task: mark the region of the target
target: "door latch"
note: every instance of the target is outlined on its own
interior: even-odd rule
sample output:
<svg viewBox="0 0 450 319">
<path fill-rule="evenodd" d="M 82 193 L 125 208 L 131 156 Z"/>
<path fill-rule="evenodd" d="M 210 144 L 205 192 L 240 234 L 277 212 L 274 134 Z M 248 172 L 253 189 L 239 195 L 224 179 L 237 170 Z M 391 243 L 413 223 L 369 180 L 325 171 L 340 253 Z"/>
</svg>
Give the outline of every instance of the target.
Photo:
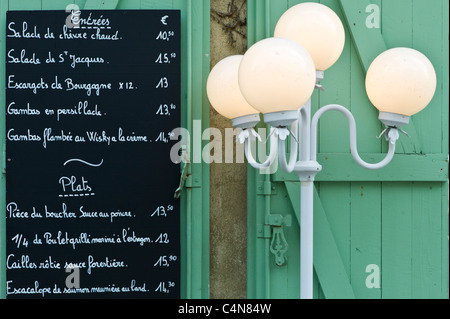
<svg viewBox="0 0 450 319">
<path fill-rule="evenodd" d="M 271 238 L 270 247 L 269 246 L 270 251 L 275 257 L 275 263 L 279 266 L 284 266 L 287 262 L 287 258 L 286 254 L 288 250 L 288 243 L 285 237 L 283 229 L 284 226 L 290 227 L 292 223 L 292 216 L 290 215 L 284 216 L 280 214 L 269 214 L 265 225 L 260 225 L 258 232 L 260 234 L 259 238 Z"/>
<path fill-rule="evenodd" d="M 174 194 L 174 198 L 178 199 L 181 195 L 181 193 L 184 187 L 188 174 L 189 157 L 189 153 L 187 152 L 186 147 L 183 146 L 181 150 L 182 154 L 181 155 L 183 159 L 182 163 L 184 163 L 184 165 L 181 173 L 179 185 Z"/>
</svg>

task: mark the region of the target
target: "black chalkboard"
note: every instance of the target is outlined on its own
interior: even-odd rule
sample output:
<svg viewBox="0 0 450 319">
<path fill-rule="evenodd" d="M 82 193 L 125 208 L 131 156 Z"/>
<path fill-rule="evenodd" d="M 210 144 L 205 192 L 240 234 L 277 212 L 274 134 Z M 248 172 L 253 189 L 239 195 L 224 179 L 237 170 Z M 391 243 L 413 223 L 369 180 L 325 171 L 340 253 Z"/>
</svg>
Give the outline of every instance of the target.
<svg viewBox="0 0 450 319">
<path fill-rule="evenodd" d="M 174 143 L 169 137 L 172 130 L 180 126 L 180 12 L 176 10 L 87 10 L 67 12 L 57 11 L 7 11 L 6 43 L 6 285 L 7 298 L 180 298 L 180 229 L 179 202 L 172 197 L 179 183 L 179 166 L 170 160 L 170 151 Z"/>
</svg>

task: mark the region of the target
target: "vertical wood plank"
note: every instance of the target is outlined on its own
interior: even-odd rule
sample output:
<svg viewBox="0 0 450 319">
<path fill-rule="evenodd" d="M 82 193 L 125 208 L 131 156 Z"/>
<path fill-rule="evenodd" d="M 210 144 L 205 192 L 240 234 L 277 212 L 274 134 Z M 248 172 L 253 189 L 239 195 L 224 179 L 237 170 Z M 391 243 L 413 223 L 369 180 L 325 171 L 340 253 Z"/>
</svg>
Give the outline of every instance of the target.
<svg viewBox="0 0 450 319">
<path fill-rule="evenodd" d="M 449 205 L 449 181 L 441 184 L 441 272 L 442 276 L 441 281 L 442 283 L 441 298 L 445 299 L 449 298 L 449 242 L 449 213 L 448 209 Z"/>
<path fill-rule="evenodd" d="M 412 289 L 412 297 L 422 299 L 432 299 L 441 298 L 441 217 L 441 203 L 440 199 L 441 193 L 441 183 L 414 183 L 412 190 Z"/>
<path fill-rule="evenodd" d="M 292 212 L 293 220 L 291 227 L 285 227 L 285 234 L 287 234 L 287 239 L 289 244 L 288 251 L 288 262 L 287 266 L 288 270 L 287 275 L 285 279 L 287 281 L 288 289 L 288 293 L 285 298 L 300 298 L 300 280 L 299 276 L 300 262 L 299 254 L 300 248 L 300 244 L 299 240 L 300 236 L 298 224 L 294 216 L 295 214 L 291 207 L 290 211 Z M 316 286 L 313 290 L 317 291 L 318 279 L 313 281 Z M 283 198 L 286 200 L 286 197 Z"/>
<path fill-rule="evenodd" d="M 247 298 L 256 298 L 257 291 L 256 290 L 256 282 L 260 279 L 256 276 L 257 258 L 257 235 L 256 224 L 257 226 L 256 213 L 257 200 L 256 195 L 256 174 L 255 170 L 249 169 L 247 171 L 247 211 L 249 212 L 247 215 Z"/>
<path fill-rule="evenodd" d="M 413 4 L 414 0 L 398 0 L 394 1 L 384 0 L 382 2 L 381 12 L 383 33 L 383 38 L 386 44 L 387 48 L 400 47 L 411 47 L 413 39 L 412 31 L 413 25 Z"/>
<path fill-rule="evenodd" d="M 256 11 L 255 13 L 256 5 L 256 0 L 247 0 L 247 45 L 249 46 L 254 43 L 256 42 L 256 22 L 255 24 L 256 18 Z"/>
<path fill-rule="evenodd" d="M 350 198 L 350 183 L 328 183 L 322 182 L 320 185 L 320 192 L 323 206 L 325 211 L 347 274 L 349 277 L 351 272 L 350 265 L 350 208 L 349 204 Z M 351 96 L 351 75 L 350 71 L 351 59 L 351 41 L 346 40 L 343 51 L 337 62 L 324 72 L 324 79 L 321 83 L 325 89 L 325 92 L 314 90 L 317 97 L 317 108 L 312 106 L 312 112 L 325 105 L 330 104 L 340 104 L 347 108 L 350 108 Z M 327 115 L 322 117 L 319 124 L 319 152 L 349 152 L 349 130 L 347 120 L 339 112 L 330 112 Z M 320 3 L 332 9 L 339 17 L 342 21 L 343 17 L 339 6 L 336 1 L 326 0 L 321 0 Z M 321 287 L 328 290 L 327 282 L 321 281 Z M 344 23 L 344 28 L 347 34 L 349 33 Z"/>
<path fill-rule="evenodd" d="M 412 11 L 413 5 L 413 0 L 408 0 L 390 1 L 382 0 L 381 13 L 382 29 L 384 29 L 383 38 L 386 44 L 386 49 L 397 47 L 412 47 L 412 39 L 413 17 Z M 422 153 L 421 141 L 417 135 L 415 121 L 415 117 L 412 117 L 409 125 L 404 126 L 403 129 L 408 132 L 411 138 L 402 135 L 399 140 L 397 149 L 397 153 Z M 383 143 L 382 148 L 385 153 L 387 149 L 387 145 Z"/>
<path fill-rule="evenodd" d="M 442 36 L 441 40 L 442 46 L 441 60 L 443 64 L 440 70 L 442 73 L 440 86 L 441 84 L 442 99 L 441 103 L 442 121 L 442 154 L 449 154 L 449 89 L 449 59 L 448 61 L 449 53 L 449 1 L 442 1 Z"/>
<path fill-rule="evenodd" d="M 286 256 L 288 258 L 288 262 L 281 267 L 276 265 L 274 253 L 270 252 L 269 262 L 270 272 L 270 299 L 287 299 L 290 293 L 294 293 L 295 296 L 300 290 L 300 284 L 297 285 L 298 289 L 297 291 L 292 291 L 291 286 L 294 285 L 294 281 L 299 281 L 298 277 L 295 273 L 296 271 L 298 274 L 298 262 L 297 258 L 293 256 L 298 252 L 298 244 L 296 250 L 294 247 L 299 237 L 293 238 L 294 233 L 298 236 L 297 229 L 295 224 L 291 227 L 282 226 L 283 233 L 288 244 L 288 248 Z M 270 203 L 271 207 L 277 207 L 276 210 L 271 209 L 271 214 L 280 214 L 286 217 L 289 213 L 293 217 L 292 210 L 288 201 L 282 199 L 288 197 L 285 187 L 277 184 L 275 189 L 277 196 L 270 196 L 271 200 Z M 274 227 L 271 228 L 272 236 L 269 241 L 272 246 L 273 235 Z M 297 269 L 292 269 L 294 265 L 297 265 Z M 293 271 L 295 276 L 290 276 Z"/>
<path fill-rule="evenodd" d="M 210 33 L 209 29 L 210 9 L 209 2 L 194 0 L 187 3 L 192 7 L 188 11 L 191 15 L 191 47 L 192 53 L 189 63 L 191 63 L 192 71 L 191 76 L 188 80 L 192 89 L 190 94 L 192 105 L 192 120 L 200 120 L 202 133 L 209 125 L 209 105 L 206 93 L 206 80 L 210 70 L 209 49 L 209 39 Z M 192 227 L 196 230 L 192 232 L 192 257 L 195 262 L 192 265 L 195 270 L 191 279 L 194 285 L 192 298 L 205 298 L 209 297 L 209 197 L 209 166 L 202 163 L 197 164 L 195 163 L 191 165 L 191 172 L 194 176 L 198 176 L 201 181 L 202 188 L 192 188 L 193 207 L 191 207 L 192 211 Z M 208 141 L 202 141 L 201 149 L 205 146 Z M 201 205 L 201 210 L 196 209 L 195 205 Z"/>
<path fill-rule="evenodd" d="M 441 105 L 442 131 L 442 153 L 449 154 L 449 89 L 449 62 L 448 58 L 449 54 L 449 1 L 442 1 L 442 32 L 441 39 L 442 47 L 441 60 L 443 64 L 440 70 L 441 74 L 441 84 L 440 89 L 442 93 Z M 442 291 L 441 298 L 449 298 L 449 288 L 447 283 L 449 282 L 449 241 L 448 237 L 449 231 L 449 216 L 448 212 L 449 202 L 449 182 L 441 184 L 441 215 L 441 238 L 442 242 L 441 246 L 442 262 L 441 270 L 442 276 Z"/>
<path fill-rule="evenodd" d="M 358 151 L 362 153 L 377 153 L 382 151 L 382 145 L 387 143 L 382 139 L 377 139 L 376 136 L 378 136 L 383 129 L 383 125 L 378 119 L 378 111 L 371 103 L 367 95 L 365 85 L 365 71 L 359 60 L 356 44 L 350 36 L 346 38 L 351 44 L 350 54 L 351 54 L 350 60 L 351 58 L 350 68 L 351 78 L 350 109 L 355 119 L 357 127 L 357 139 Z M 382 7 L 381 0 L 376 0 L 371 3 L 378 5 L 381 10 Z"/>
<path fill-rule="evenodd" d="M 423 145 L 423 152 L 428 153 L 441 153 L 441 148 L 442 124 L 441 120 L 442 90 L 443 74 L 439 67 L 444 65 L 442 50 L 442 4 L 445 1 L 431 1 L 434 5 L 430 5 L 430 1 L 420 0 L 413 0 L 413 17 L 414 23 L 412 32 L 413 48 L 425 54 L 434 66 L 436 71 L 438 83 L 434 97 L 428 106 L 422 111 L 414 116 L 414 122 L 418 124 L 417 130 Z M 448 63 L 448 55 L 445 59 Z M 448 87 L 444 89 L 448 90 Z"/>
<path fill-rule="evenodd" d="M 389 299 L 406 299 L 412 297 L 412 243 L 411 239 L 413 235 L 412 230 L 412 191 L 410 182 L 403 182 L 399 183 L 389 182 L 382 182 L 382 251 L 381 280 L 382 298 Z"/>
<path fill-rule="evenodd" d="M 278 0 L 276 1 L 270 1 L 270 36 L 273 37 L 275 28 L 278 21 L 281 16 L 288 8 L 288 0 Z"/>
<path fill-rule="evenodd" d="M 190 99 L 188 100 L 189 93 L 188 92 L 191 88 L 191 83 L 188 75 L 190 68 L 189 60 L 192 53 L 190 51 L 191 46 L 190 42 L 193 35 L 191 31 L 191 19 L 188 8 L 187 1 L 174 1 L 174 7 L 181 10 L 181 50 L 182 54 L 181 73 L 181 96 L 186 97 L 181 99 L 181 127 L 190 128 L 190 115 L 192 105 Z M 189 237 L 192 229 L 189 219 L 191 219 L 189 207 L 192 201 L 192 194 L 188 190 L 185 195 L 181 197 L 181 206 L 184 213 L 180 216 L 182 225 L 187 225 L 181 228 L 180 235 L 182 245 L 181 254 L 181 259 L 185 261 L 181 263 L 181 275 L 182 280 L 181 284 L 182 298 L 191 298 L 192 294 L 191 290 L 193 285 L 191 277 L 192 267 L 192 258 L 190 252 L 192 249 Z M 140 9 L 140 0 L 132 0 L 139 2 L 135 4 Z M 124 1 L 119 1 L 119 7 L 124 6 Z"/>
<path fill-rule="evenodd" d="M 389 1 L 383 0 L 381 14 L 383 31 L 383 38 L 386 44 L 387 48 L 402 47 L 412 47 L 413 9 L 413 0 L 409 0 Z M 399 153 L 419 153 L 421 149 L 415 149 L 414 144 L 410 143 L 410 139 L 403 135 L 400 138 L 396 152 Z M 413 125 L 408 125 L 403 128 L 409 134 L 410 131 L 416 127 Z M 383 144 L 383 151 L 387 151 L 387 146 Z M 412 117 L 411 122 L 415 122 L 415 117 Z"/>
<path fill-rule="evenodd" d="M 351 37 L 356 45 L 356 47 L 361 64 L 366 72 L 370 65 L 375 58 L 384 51 L 386 50 L 386 46 L 382 36 L 380 30 L 375 28 L 366 28 L 366 21 L 367 15 L 365 11 L 368 5 L 373 4 L 368 0 L 338 0 L 344 15 L 345 21 L 349 29 Z"/>
<path fill-rule="evenodd" d="M 346 108 L 350 108 L 351 96 L 350 97 L 351 87 L 350 60 L 351 56 L 350 51 L 350 41 L 347 40 L 342 53 L 338 61 L 332 66 L 324 72 L 324 80 L 320 82 L 324 86 L 325 91 L 319 93 L 319 99 L 320 107 L 330 104 L 340 104 Z M 321 118 L 319 125 L 319 152 L 340 153 L 350 151 L 349 140 L 349 131 L 347 119 L 339 112 L 329 112 Z M 333 0 L 322 0 L 321 3 L 329 7 L 338 14 L 341 19 L 343 19 L 338 3 Z M 344 26 L 345 30 L 348 35 L 348 29 Z"/>
<path fill-rule="evenodd" d="M 372 265 L 378 266 L 381 272 L 381 236 L 382 232 L 381 223 L 381 190 L 380 192 L 381 182 L 364 183 L 353 182 L 351 188 L 351 283 L 357 297 L 361 299 L 377 299 L 381 298 L 381 288 L 369 288 L 366 284 L 366 279 L 371 274 L 366 272 L 367 266 Z"/>
<path fill-rule="evenodd" d="M 350 229 L 351 218 L 350 213 L 350 183 L 346 182 L 327 182 L 329 183 L 322 182 L 320 186 L 320 197 L 324 211 L 332 232 L 346 271 L 348 276 L 350 276 L 351 267 L 350 269 L 351 262 L 350 249 L 351 238 Z"/>
<path fill-rule="evenodd" d="M 351 203 L 351 282 L 357 298 L 381 298 L 381 288 L 368 288 L 366 284 L 367 275 L 366 268 L 371 265 L 381 266 L 381 183 L 351 182 Z M 351 44 L 351 103 L 350 107 L 357 126 L 357 140 L 358 150 L 362 153 L 376 153 L 383 152 L 384 140 L 376 138 L 383 129 L 383 125 L 378 119 L 378 111 L 371 103 L 367 95 L 365 85 L 365 71 L 359 59 L 357 48 L 352 37 L 348 37 Z M 371 1 L 381 9 L 382 5 L 381 0 Z"/>
</svg>

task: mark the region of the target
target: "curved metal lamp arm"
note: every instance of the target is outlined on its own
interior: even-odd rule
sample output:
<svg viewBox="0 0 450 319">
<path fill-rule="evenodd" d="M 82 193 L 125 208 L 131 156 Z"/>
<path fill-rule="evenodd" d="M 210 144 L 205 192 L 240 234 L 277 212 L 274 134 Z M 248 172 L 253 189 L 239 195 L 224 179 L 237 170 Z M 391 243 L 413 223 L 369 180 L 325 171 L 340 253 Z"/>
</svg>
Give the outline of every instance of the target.
<svg viewBox="0 0 450 319">
<path fill-rule="evenodd" d="M 271 128 L 270 139 L 270 152 L 268 158 L 262 163 L 258 163 L 255 159 L 252 154 L 251 145 L 251 141 L 252 137 L 250 135 L 246 138 L 245 139 L 245 144 L 244 148 L 246 157 L 249 164 L 256 169 L 259 169 L 268 168 L 276 159 L 277 154 L 278 138 L 276 134 L 273 134 L 273 128 Z M 252 132 L 253 135 L 256 134 L 255 136 L 259 137 L 256 132 Z"/>
<path fill-rule="evenodd" d="M 389 142 L 389 147 L 387 155 L 381 162 L 373 164 L 368 163 L 362 160 L 359 155 L 357 149 L 356 124 L 353 116 L 351 112 L 343 106 L 335 104 L 330 104 L 319 109 L 312 118 L 311 127 L 311 159 L 316 162 L 317 154 L 317 127 L 319 118 L 326 112 L 332 110 L 339 111 L 347 117 L 350 129 L 350 145 L 351 153 L 355 161 L 361 166 L 367 169 L 374 170 L 379 169 L 387 165 L 393 158 L 395 151 L 395 144 L 398 138 L 398 132 L 396 128 L 390 127 L 385 134 Z"/>
<path fill-rule="evenodd" d="M 289 161 L 287 164 L 286 155 L 286 139 L 280 139 L 278 143 L 279 163 L 281 167 L 285 172 L 289 173 L 293 171 L 297 161 L 298 145 L 297 137 L 291 135 L 290 150 L 290 154 Z M 298 127 L 298 123 L 296 120 L 291 126 L 291 132 L 298 132 L 297 125 Z"/>
</svg>

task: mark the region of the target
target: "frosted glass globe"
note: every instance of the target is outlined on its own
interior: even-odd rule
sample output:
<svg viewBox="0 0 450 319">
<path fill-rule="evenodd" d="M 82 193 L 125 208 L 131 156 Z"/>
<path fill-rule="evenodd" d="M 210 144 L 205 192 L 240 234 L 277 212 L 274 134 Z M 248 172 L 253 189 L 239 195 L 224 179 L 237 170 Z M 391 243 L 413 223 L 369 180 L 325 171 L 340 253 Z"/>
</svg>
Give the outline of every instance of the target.
<svg viewBox="0 0 450 319">
<path fill-rule="evenodd" d="M 210 102 L 214 109 L 221 115 L 230 119 L 253 114 L 259 114 L 259 112 L 249 105 L 241 93 L 238 82 L 238 72 L 240 63 L 244 55 L 234 55 L 225 58 L 220 61 L 214 66 L 209 75 L 207 82 L 207 94 Z"/>
<path fill-rule="evenodd" d="M 267 113 L 292 110 L 296 110 L 306 103 L 313 92 L 316 81 L 316 76 L 315 67 L 311 57 L 307 51 L 299 44 L 291 40 L 279 38 L 267 38 L 256 43 L 247 50 L 241 62 L 239 70 L 239 84 L 243 95 L 250 105 L 263 113 Z"/>
<path fill-rule="evenodd" d="M 427 106 L 433 98 L 436 88 L 437 81 L 434 67 L 427 57 L 420 52 L 409 48 L 393 48 L 382 53 L 373 61 L 368 70 L 366 77 L 366 89 L 369 99 L 376 108 L 382 112 L 386 112 L 410 116 L 416 114 Z"/>
<path fill-rule="evenodd" d="M 345 42 L 345 31 L 341 21 L 335 12 L 328 7 L 319 3 L 307 2 L 293 6 L 282 15 L 277 23 L 274 34 L 275 37 L 287 38 L 295 41 L 302 45 L 309 52 L 313 59 L 317 70 L 324 71 L 333 65 L 339 58 L 343 50 Z"/>
</svg>

